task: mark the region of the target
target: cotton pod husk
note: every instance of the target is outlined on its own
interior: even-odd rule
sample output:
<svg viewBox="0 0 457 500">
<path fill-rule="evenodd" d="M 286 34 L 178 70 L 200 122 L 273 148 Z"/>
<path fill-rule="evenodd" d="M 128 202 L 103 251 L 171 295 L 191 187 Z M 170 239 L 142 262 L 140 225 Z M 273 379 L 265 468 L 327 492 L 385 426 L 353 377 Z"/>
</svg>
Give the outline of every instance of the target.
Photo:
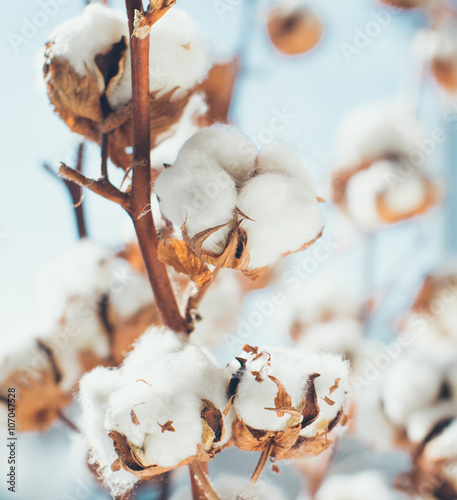
<svg viewBox="0 0 457 500">
<path fill-rule="evenodd" d="M 317 17 L 312 10 L 303 5 L 289 5 L 287 3 L 272 8 L 268 13 L 267 20 L 267 28 L 270 39 L 274 46 L 282 53 L 288 55 L 296 55 L 305 53 L 315 47 L 321 38 L 323 30 L 322 22 Z"/>
<path fill-rule="evenodd" d="M 243 451 L 270 451 L 270 455 L 276 460 L 299 458 L 318 455 L 327 449 L 333 441 L 328 436 L 337 426 L 344 427 L 348 419 L 345 413 L 346 392 L 343 386 L 347 384 L 348 366 L 344 363 L 340 364 L 341 377 L 336 377 L 327 389 L 328 395 L 321 397 L 322 388 L 316 389 L 315 382 L 322 375 L 316 372 L 305 374 L 294 374 L 295 381 L 290 381 L 286 384 L 294 388 L 294 395 L 289 394 L 281 379 L 269 373 L 278 373 L 276 357 L 288 354 L 277 350 L 263 350 L 247 345 L 243 348 L 247 356 L 236 358 L 241 367 L 233 373 L 228 392 L 234 395 L 232 405 L 235 416 L 232 428 L 234 444 Z M 323 415 L 324 404 L 331 408 L 336 402 L 330 399 L 335 391 L 341 392 L 340 401 L 333 409 L 330 417 Z M 246 382 L 258 384 L 250 388 L 241 401 L 240 396 L 245 390 Z M 276 392 L 271 407 L 263 404 L 270 399 L 272 386 Z M 248 399 L 248 395 L 253 398 L 259 398 L 259 406 Z M 290 357 L 290 365 L 296 365 L 296 358 Z M 335 356 L 334 360 L 341 359 Z"/>
</svg>

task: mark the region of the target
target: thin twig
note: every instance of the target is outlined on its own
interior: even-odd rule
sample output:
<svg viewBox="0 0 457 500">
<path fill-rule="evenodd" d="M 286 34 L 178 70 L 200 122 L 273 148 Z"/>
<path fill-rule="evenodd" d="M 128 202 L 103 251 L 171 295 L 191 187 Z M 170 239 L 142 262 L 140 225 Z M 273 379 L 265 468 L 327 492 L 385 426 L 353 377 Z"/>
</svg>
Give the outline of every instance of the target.
<svg viewBox="0 0 457 500">
<path fill-rule="evenodd" d="M 193 500 L 221 500 L 210 481 L 207 474 L 207 465 L 197 461 L 189 464 L 189 470 L 192 490 Z"/>
<path fill-rule="evenodd" d="M 252 475 L 250 480 L 250 484 L 254 485 L 257 482 L 261 475 L 270 456 L 273 450 L 273 445 L 274 445 L 273 441 L 270 441 L 268 448 L 263 451 L 261 455 L 258 463 Z"/>
<path fill-rule="evenodd" d="M 84 211 L 82 202 L 83 196 L 82 187 L 59 176 L 48 164 L 44 163 L 43 167 L 56 178 L 63 182 L 67 188 L 71 198 L 79 238 L 81 239 L 87 236 L 87 231 L 85 221 Z M 76 171 L 82 173 L 84 160 L 84 142 L 81 142 L 78 148 Z"/>
<path fill-rule="evenodd" d="M 213 273 L 212 279 L 204 287 L 194 294 L 189 297 L 186 308 L 186 319 L 190 325 L 193 320 L 193 313 L 198 307 L 200 303 L 204 297 L 207 291 L 215 280 L 217 275 L 221 268 L 216 268 Z"/>
<path fill-rule="evenodd" d="M 135 14 L 142 13 L 142 0 L 126 0 L 126 5 L 129 24 L 132 75 L 133 135 L 133 162 L 136 166 L 133 170 L 130 196 L 131 204 L 129 212 L 133 222 L 150 282 L 153 289 L 157 305 L 161 313 L 165 325 L 177 332 L 188 332 L 187 322 L 181 316 L 165 265 L 158 259 L 158 239 L 150 207 L 151 194 L 150 153 L 150 104 L 149 81 L 149 32 L 142 38 L 134 35 Z"/>
<path fill-rule="evenodd" d="M 107 178 L 101 178 L 98 180 L 88 178 L 76 170 L 69 167 L 62 162 L 59 169 L 59 175 L 64 178 L 80 186 L 84 186 L 99 195 L 122 206 L 126 210 L 130 210 L 130 202 L 128 194 L 121 191 L 111 184 Z"/>
</svg>

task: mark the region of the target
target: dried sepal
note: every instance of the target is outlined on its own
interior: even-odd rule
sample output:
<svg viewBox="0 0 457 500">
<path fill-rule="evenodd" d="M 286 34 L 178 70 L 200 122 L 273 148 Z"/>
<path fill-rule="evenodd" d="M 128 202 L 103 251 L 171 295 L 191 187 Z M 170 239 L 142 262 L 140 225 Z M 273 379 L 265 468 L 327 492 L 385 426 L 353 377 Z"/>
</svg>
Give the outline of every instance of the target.
<svg viewBox="0 0 457 500">
<path fill-rule="evenodd" d="M 176 272 L 184 274 L 190 277 L 199 290 L 208 285 L 212 278 L 212 274 L 206 263 L 199 259 L 186 242 L 167 234 L 161 238 L 158 249 L 159 259 L 164 263 L 172 267 Z"/>
</svg>

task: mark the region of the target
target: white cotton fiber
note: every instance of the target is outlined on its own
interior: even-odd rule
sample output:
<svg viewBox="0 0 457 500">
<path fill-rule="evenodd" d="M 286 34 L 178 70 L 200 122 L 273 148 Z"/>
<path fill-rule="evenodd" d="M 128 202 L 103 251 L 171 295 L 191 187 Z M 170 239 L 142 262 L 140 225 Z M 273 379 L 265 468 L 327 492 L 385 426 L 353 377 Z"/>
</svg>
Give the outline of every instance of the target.
<svg viewBox="0 0 457 500">
<path fill-rule="evenodd" d="M 406 357 L 399 360 L 389 369 L 386 375 L 383 386 L 382 395 L 385 412 L 393 423 L 400 426 L 404 425 L 408 417 L 414 412 L 430 405 L 438 398 L 442 382 L 442 376 L 438 368 L 425 358 Z"/>
<path fill-rule="evenodd" d="M 203 152 L 193 150 L 190 154 L 180 155 L 174 165 L 164 170 L 157 179 L 155 189 L 160 202 L 162 212 L 177 228 L 181 228 L 185 221 L 190 238 L 206 229 L 232 222 L 233 218 L 233 212 L 236 200 L 236 190 L 234 181 L 224 170 L 220 168 L 216 161 Z M 204 248 L 216 252 L 222 249 L 231 226 L 228 224 L 227 228 L 222 228 L 205 241 Z"/>
<path fill-rule="evenodd" d="M 257 160 L 256 169 L 257 173 L 274 173 L 283 174 L 294 178 L 298 178 L 307 185 L 309 189 L 314 191 L 313 186 L 313 182 L 303 162 L 298 159 L 287 145 L 278 141 L 272 141 L 263 147 L 259 153 Z"/>
<path fill-rule="evenodd" d="M 387 206 L 393 213 L 400 214 L 413 212 L 420 209 L 426 199 L 427 193 L 427 186 L 426 181 L 419 173 L 415 172 L 405 178 L 397 177 L 400 180 L 396 183 L 388 186 L 383 194 L 383 200 Z"/>
<path fill-rule="evenodd" d="M 450 460 L 455 461 L 457 458 L 457 419 L 454 419 L 440 434 L 427 444 L 424 453 L 426 457 L 432 460 Z M 455 463 L 454 464 L 453 463 L 455 469 Z"/>
<path fill-rule="evenodd" d="M 104 483 L 110 490 L 113 496 L 121 495 L 132 488 L 137 481 L 136 477 L 124 470 L 114 472 L 111 468 L 112 463 L 118 458 L 113 446 L 113 441 L 108 435 L 108 431 L 104 424 L 106 407 L 110 394 L 118 389 L 121 385 L 121 380 L 118 371 L 102 367 L 98 367 L 81 379 L 79 396 L 82 407 L 82 419 L 80 426 L 90 448 L 89 462 L 97 466 L 101 477 Z"/>
<path fill-rule="evenodd" d="M 282 254 L 296 251 L 306 243 L 315 239 L 322 230 L 323 226 L 323 218 L 318 206 L 315 194 L 309 186 L 296 179 L 280 174 L 265 174 L 255 176 L 247 182 L 240 192 L 237 203 L 238 208 L 253 221 L 245 219 L 242 225 L 248 236 L 247 247 L 250 257 L 249 268 L 254 269 L 273 264 Z"/>
<path fill-rule="evenodd" d="M 336 148 L 338 156 L 338 162 L 341 168 L 356 164 L 364 160 L 373 160 L 386 155 L 403 155 L 408 157 L 411 152 L 419 148 L 419 142 L 422 137 L 422 131 L 414 117 L 404 109 L 396 107 L 388 102 L 377 102 L 357 108 L 350 112 L 340 124 L 336 141 Z"/>
<path fill-rule="evenodd" d="M 236 184 L 240 185 L 246 181 L 249 175 L 254 169 L 258 152 L 256 147 L 250 139 L 244 136 L 235 128 L 228 125 L 217 124 L 210 127 L 206 127 L 195 134 L 185 143 L 181 150 L 180 154 L 185 155 L 195 151 L 205 153 L 219 164 L 220 167 L 232 176 Z"/>
<path fill-rule="evenodd" d="M 124 35 L 128 44 L 129 37 L 126 17 L 122 12 L 111 9 L 99 3 L 94 3 L 87 6 L 82 14 L 59 25 L 50 35 L 50 40 L 53 44 L 53 55 L 68 60 L 77 73 L 83 78 L 86 74 L 86 65 L 93 74 L 95 66 L 94 59 L 98 53 L 103 53 L 109 50 L 113 44 L 119 42 Z"/>
<path fill-rule="evenodd" d="M 172 99 L 181 97 L 204 79 L 211 65 L 212 49 L 210 43 L 202 39 L 199 34 L 197 25 L 187 12 L 172 7 L 150 30 L 150 92 L 157 92 L 157 98 L 170 91 L 176 89 Z M 131 101 L 131 78 L 130 57 L 127 53 L 125 71 L 120 80 L 109 95 L 109 102 L 115 109 Z"/>
<path fill-rule="evenodd" d="M 341 474 L 328 477 L 323 483 L 316 495 L 316 500 L 368 500 L 395 500 L 398 498 L 405 498 L 396 495 L 396 493 L 387 486 L 385 478 L 378 471 L 365 471 L 352 475 L 345 475 Z"/>
</svg>

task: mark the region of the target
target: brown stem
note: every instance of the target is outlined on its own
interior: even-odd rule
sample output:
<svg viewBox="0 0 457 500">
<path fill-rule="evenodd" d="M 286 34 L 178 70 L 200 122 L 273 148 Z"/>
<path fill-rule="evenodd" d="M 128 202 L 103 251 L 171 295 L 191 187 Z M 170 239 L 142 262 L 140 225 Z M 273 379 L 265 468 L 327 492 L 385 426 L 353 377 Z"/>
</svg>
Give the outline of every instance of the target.
<svg viewBox="0 0 457 500">
<path fill-rule="evenodd" d="M 161 480 L 162 481 L 160 494 L 159 499 L 160 500 L 168 500 L 169 498 L 170 490 L 170 486 L 171 474 L 168 472 L 162 475 Z"/>
<path fill-rule="evenodd" d="M 121 191 L 111 184 L 108 179 L 103 177 L 98 180 L 88 178 L 76 170 L 68 167 L 62 162 L 59 169 L 59 175 L 64 178 L 80 186 L 83 186 L 98 194 L 103 197 L 120 205 L 128 211 L 130 208 L 130 202 L 128 194 Z"/>
<path fill-rule="evenodd" d="M 81 239 L 87 236 L 84 212 L 82 201 L 83 192 L 80 186 L 74 183 L 60 177 L 56 173 L 48 164 L 44 163 L 43 165 L 46 170 L 65 184 L 71 197 L 76 223 L 79 238 Z M 82 174 L 83 164 L 84 142 L 81 142 L 78 148 L 77 165 L 76 170 Z"/>
<path fill-rule="evenodd" d="M 221 500 L 210 481 L 207 474 L 207 464 L 197 461 L 189 464 L 189 469 L 193 500 Z"/>
<path fill-rule="evenodd" d="M 129 24 L 132 74 L 133 134 L 133 162 L 136 166 L 133 170 L 130 198 L 131 204 L 129 212 L 133 222 L 141 251 L 157 304 L 162 316 L 165 325 L 176 332 L 187 332 L 188 328 L 187 322 L 181 316 L 165 265 L 158 259 L 158 239 L 150 207 L 151 193 L 150 158 L 150 105 L 149 82 L 149 33 L 142 38 L 133 35 L 135 11 L 143 12 L 141 0 L 126 0 L 126 5 Z"/>
<path fill-rule="evenodd" d="M 191 325 L 193 321 L 193 313 L 198 307 L 200 303 L 204 297 L 207 291 L 211 285 L 215 280 L 217 275 L 221 268 L 216 268 L 213 273 L 213 277 L 209 283 L 197 292 L 189 297 L 186 308 L 186 319 L 189 325 Z"/>
<path fill-rule="evenodd" d="M 257 482 L 261 475 L 270 456 L 272 451 L 273 451 L 273 441 L 271 441 L 267 449 L 264 450 L 261 455 L 258 463 L 251 477 L 250 484 L 254 484 Z"/>
</svg>

